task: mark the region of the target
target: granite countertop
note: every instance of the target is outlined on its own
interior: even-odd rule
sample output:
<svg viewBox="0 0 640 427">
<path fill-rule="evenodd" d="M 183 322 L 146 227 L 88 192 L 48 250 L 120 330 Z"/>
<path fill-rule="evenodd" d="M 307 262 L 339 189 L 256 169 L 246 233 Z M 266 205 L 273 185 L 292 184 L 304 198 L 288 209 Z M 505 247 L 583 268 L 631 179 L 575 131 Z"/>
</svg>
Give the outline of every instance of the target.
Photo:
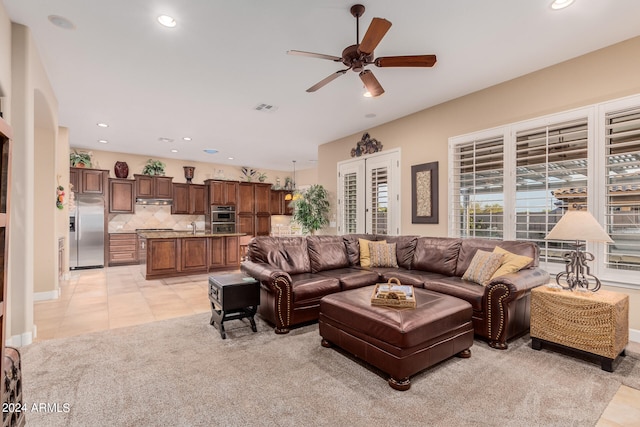
<svg viewBox="0 0 640 427">
<path fill-rule="evenodd" d="M 224 234 L 205 232 L 204 230 L 200 230 L 194 234 L 190 231 L 157 231 L 151 232 L 139 231 L 138 235 L 144 238 L 151 239 L 155 238 L 159 239 L 168 238 L 191 238 L 214 237 L 221 237 L 244 236 L 247 234 L 245 233 L 224 233 Z"/>
</svg>

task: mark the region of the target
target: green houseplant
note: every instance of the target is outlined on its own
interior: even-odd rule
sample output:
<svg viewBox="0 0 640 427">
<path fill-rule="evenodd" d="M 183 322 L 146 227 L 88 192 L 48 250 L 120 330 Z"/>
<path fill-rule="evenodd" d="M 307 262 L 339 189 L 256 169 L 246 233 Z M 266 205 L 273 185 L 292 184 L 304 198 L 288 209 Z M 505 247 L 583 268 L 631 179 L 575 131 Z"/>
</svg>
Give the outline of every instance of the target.
<svg viewBox="0 0 640 427">
<path fill-rule="evenodd" d="M 91 168 L 92 166 L 91 158 L 91 154 L 83 152 L 78 152 L 77 150 L 73 150 L 70 154 L 70 163 L 71 167 L 84 167 Z"/>
<path fill-rule="evenodd" d="M 304 233 L 316 234 L 314 233 L 328 224 L 329 203 L 327 190 L 321 185 L 313 185 L 307 189 L 295 194 L 293 198 L 293 221 L 300 225 Z"/>
<path fill-rule="evenodd" d="M 144 175 L 155 176 L 165 176 L 165 170 L 166 164 L 158 160 L 149 159 L 144 167 L 142 172 Z"/>
</svg>

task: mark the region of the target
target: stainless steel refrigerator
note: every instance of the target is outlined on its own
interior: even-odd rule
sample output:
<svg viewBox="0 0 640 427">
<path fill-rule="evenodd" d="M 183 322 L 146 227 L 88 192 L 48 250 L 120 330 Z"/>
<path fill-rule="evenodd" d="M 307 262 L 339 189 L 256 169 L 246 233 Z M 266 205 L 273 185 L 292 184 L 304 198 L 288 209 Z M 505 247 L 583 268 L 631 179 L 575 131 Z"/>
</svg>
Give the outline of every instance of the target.
<svg viewBox="0 0 640 427">
<path fill-rule="evenodd" d="M 78 194 L 75 197 L 75 210 L 70 212 L 70 222 L 69 226 L 70 234 L 69 238 L 70 246 L 69 265 L 70 269 L 87 268 L 98 268 L 104 266 L 104 244 L 105 202 L 103 196 Z"/>
</svg>

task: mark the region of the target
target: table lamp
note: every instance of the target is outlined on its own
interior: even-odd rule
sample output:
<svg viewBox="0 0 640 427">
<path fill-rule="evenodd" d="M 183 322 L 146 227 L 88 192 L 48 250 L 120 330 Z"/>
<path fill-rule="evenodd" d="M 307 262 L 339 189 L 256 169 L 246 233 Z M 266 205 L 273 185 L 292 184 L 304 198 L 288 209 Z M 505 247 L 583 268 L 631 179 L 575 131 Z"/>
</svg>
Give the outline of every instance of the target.
<svg viewBox="0 0 640 427">
<path fill-rule="evenodd" d="M 564 289 L 575 290 L 588 290 L 595 292 L 600 289 L 601 284 L 599 279 L 590 273 L 587 261 L 594 261 L 594 256 L 584 250 L 586 241 L 613 243 L 613 241 L 598 222 L 586 209 L 581 211 L 581 205 L 576 205 L 576 210 L 568 210 L 557 223 L 545 238 L 545 240 L 566 240 L 573 241 L 574 250 L 563 254 L 565 262 L 565 271 L 556 274 L 556 283 Z M 592 278 L 592 284 L 588 279 Z"/>
</svg>

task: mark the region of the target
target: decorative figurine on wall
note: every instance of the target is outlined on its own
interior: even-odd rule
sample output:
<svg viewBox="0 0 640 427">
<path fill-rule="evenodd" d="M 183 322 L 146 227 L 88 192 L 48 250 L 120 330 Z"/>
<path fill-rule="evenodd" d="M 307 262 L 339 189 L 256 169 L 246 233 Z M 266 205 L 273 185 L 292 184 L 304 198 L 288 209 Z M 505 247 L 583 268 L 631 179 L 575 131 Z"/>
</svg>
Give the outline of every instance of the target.
<svg viewBox="0 0 640 427">
<path fill-rule="evenodd" d="M 357 143 L 356 147 L 351 149 L 351 157 L 358 157 L 364 154 L 372 154 L 382 150 L 383 146 L 381 142 L 377 140 L 370 137 L 369 133 L 364 133 L 361 140 Z"/>
</svg>

